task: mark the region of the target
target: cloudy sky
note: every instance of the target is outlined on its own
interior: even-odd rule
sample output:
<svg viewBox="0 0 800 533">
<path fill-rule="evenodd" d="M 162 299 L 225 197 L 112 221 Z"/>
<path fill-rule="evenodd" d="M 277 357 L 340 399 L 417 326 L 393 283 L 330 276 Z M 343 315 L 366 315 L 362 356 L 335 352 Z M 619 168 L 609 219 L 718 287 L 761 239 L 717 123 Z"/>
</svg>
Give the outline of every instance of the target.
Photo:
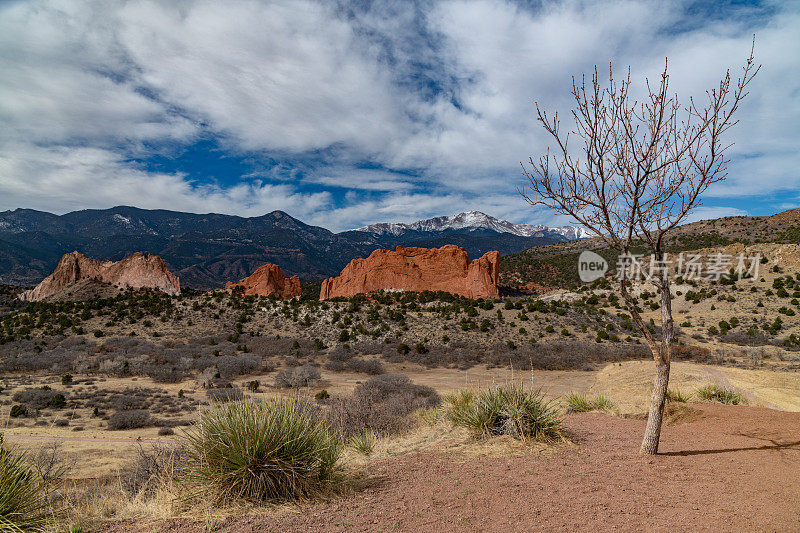
<svg viewBox="0 0 800 533">
<path fill-rule="evenodd" d="M 763 66 L 739 115 L 741 122 L 731 133 L 729 179 L 709 191 L 695 218 L 740 214 L 769 214 L 800 205 L 800 4 L 796 2 L 612 1 L 513 2 L 509 0 L 344 2 L 295 0 L 55 1 L 0 2 L 0 210 L 22 207 L 57 212 L 122 205 L 250 216 L 280 209 L 306 222 L 341 230 L 381 221 L 407 221 L 473 209 L 515 222 L 564 223 L 549 212 L 529 207 L 515 193 L 523 181 L 518 163 L 545 150 L 547 141 L 534 117 L 534 100 L 548 109 L 568 112 L 571 76 L 590 72 L 595 64 L 631 66 L 634 80 L 656 75 L 669 56 L 672 86 L 683 99 L 714 86 L 729 67 L 738 71 L 748 54 L 753 33 L 757 34 L 756 55 Z"/>
</svg>

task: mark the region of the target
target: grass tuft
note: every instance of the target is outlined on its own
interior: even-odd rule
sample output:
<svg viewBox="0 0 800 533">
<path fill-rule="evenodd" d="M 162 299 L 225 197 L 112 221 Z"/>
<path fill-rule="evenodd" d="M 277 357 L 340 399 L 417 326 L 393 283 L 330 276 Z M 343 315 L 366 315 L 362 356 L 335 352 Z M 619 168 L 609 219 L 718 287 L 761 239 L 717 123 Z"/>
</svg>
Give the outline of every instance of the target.
<svg viewBox="0 0 800 533">
<path fill-rule="evenodd" d="M 263 402 L 247 399 L 212 406 L 201 415 L 200 423 L 193 429 L 188 430 L 183 440 L 183 447 L 187 455 L 183 472 L 183 479 L 193 495 L 210 497 L 216 501 L 230 501 L 240 499 L 255 501 L 284 501 L 312 496 L 330 485 L 337 479 L 338 461 L 342 446 L 328 424 L 322 421 L 317 408 L 306 400 L 277 398 Z"/>
<path fill-rule="evenodd" d="M 693 395 L 688 393 L 688 395 L 677 389 L 669 389 L 667 393 L 667 401 L 677 403 L 688 403 Z"/>
<path fill-rule="evenodd" d="M 741 405 L 747 403 L 746 399 L 740 394 L 730 389 L 721 386 L 717 384 L 710 383 L 699 388 L 696 392 L 697 396 L 706 401 L 732 405 Z"/>
<path fill-rule="evenodd" d="M 478 392 L 463 390 L 449 394 L 445 399 L 444 409 L 446 418 L 456 426 L 465 427 L 481 437 L 488 437 L 500 435 L 509 435 L 519 439 L 548 440 L 560 438 L 563 434 L 562 417 L 554 404 L 544 399 L 540 391 L 525 391 L 523 385 L 510 384 L 497 386 Z"/>
<path fill-rule="evenodd" d="M 600 393 L 591 398 L 587 397 L 585 394 L 577 393 L 570 393 L 565 398 L 568 412 L 578 412 L 578 413 L 594 411 L 611 411 L 616 409 L 616 405 L 612 402 L 608 396 Z"/>
</svg>

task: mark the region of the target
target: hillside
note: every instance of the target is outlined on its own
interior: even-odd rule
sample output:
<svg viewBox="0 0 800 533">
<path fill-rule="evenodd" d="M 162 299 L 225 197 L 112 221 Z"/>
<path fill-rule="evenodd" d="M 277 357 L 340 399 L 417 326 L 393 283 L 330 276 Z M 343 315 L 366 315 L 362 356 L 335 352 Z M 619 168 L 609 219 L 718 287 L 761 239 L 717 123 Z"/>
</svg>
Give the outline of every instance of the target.
<svg viewBox="0 0 800 533">
<path fill-rule="evenodd" d="M 667 240 L 667 251 L 672 253 L 733 244 L 780 243 L 790 244 L 800 242 L 800 209 L 792 209 L 770 216 L 739 216 L 700 221 L 677 227 Z M 578 256 L 582 250 L 594 250 L 606 259 L 613 270 L 618 255 L 598 237 L 580 240 L 535 247 L 520 253 L 504 256 L 501 261 L 500 270 L 501 285 L 521 288 L 532 282 L 546 286 L 568 287 L 578 284 L 577 263 Z M 643 251 L 635 247 L 634 254 Z"/>
</svg>

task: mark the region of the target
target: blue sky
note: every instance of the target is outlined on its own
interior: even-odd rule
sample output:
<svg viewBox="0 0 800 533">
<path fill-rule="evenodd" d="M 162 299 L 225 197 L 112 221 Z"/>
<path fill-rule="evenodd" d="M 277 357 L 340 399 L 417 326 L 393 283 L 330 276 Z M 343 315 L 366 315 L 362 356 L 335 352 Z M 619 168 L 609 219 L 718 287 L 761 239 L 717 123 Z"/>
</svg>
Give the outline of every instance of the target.
<svg viewBox="0 0 800 533">
<path fill-rule="evenodd" d="M 74 2 L 53 0 L 0 2 L 0 209 L 31 208 L 57 212 L 122 205 L 254 216 L 280 208 L 301 220 L 337 231 L 381 221 L 408 221 L 474 209 L 516 222 L 562 224 L 570 221 L 524 203 L 515 192 L 524 183 L 518 162 L 541 153 L 548 143 L 535 119 L 533 103 L 568 114 L 571 77 L 609 63 L 631 67 L 634 80 L 656 75 L 668 55 L 673 87 L 681 98 L 700 95 L 718 82 L 727 68 L 740 69 L 755 32 L 757 60 L 764 65 L 740 111 L 741 123 L 731 133 L 729 178 L 709 191 L 695 219 L 737 214 L 769 214 L 800 205 L 800 9 L 797 2 L 580 1 L 546 2 L 479 0 L 352 2 L 212 0 Z"/>
</svg>

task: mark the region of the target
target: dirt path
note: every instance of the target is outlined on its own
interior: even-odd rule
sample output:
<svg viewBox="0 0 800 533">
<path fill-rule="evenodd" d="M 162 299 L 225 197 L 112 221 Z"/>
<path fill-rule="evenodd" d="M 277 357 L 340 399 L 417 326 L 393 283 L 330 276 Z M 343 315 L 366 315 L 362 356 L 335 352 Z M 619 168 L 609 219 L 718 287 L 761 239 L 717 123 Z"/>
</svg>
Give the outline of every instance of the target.
<svg viewBox="0 0 800 533">
<path fill-rule="evenodd" d="M 10 440 L 37 441 L 45 441 L 74 442 L 94 442 L 117 443 L 146 443 L 157 444 L 175 442 L 171 440 L 131 438 L 80 437 L 56 436 L 35 436 L 13 435 L 5 435 L 4 438 Z"/>
<path fill-rule="evenodd" d="M 706 405 L 696 407 L 703 411 L 694 421 L 664 428 L 660 456 L 644 457 L 637 453 L 645 421 L 594 414 L 570 415 L 565 422 L 579 447 L 564 447 L 553 455 L 492 458 L 433 452 L 415 453 L 371 464 L 370 471 L 375 483 L 363 491 L 347 498 L 305 506 L 274 516 L 237 516 L 221 523 L 218 532 L 295 531 L 577 531 L 676 531 L 699 530 L 740 531 L 800 531 L 800 415 L 761 408 Z M 147 525 L 149 530 L 174 532 L 201 531 L 203 524 L 182 520 Z M 138 524 L 126 522 L 108 525 L 110 531 L 127 531 Z"/>
</svg>

